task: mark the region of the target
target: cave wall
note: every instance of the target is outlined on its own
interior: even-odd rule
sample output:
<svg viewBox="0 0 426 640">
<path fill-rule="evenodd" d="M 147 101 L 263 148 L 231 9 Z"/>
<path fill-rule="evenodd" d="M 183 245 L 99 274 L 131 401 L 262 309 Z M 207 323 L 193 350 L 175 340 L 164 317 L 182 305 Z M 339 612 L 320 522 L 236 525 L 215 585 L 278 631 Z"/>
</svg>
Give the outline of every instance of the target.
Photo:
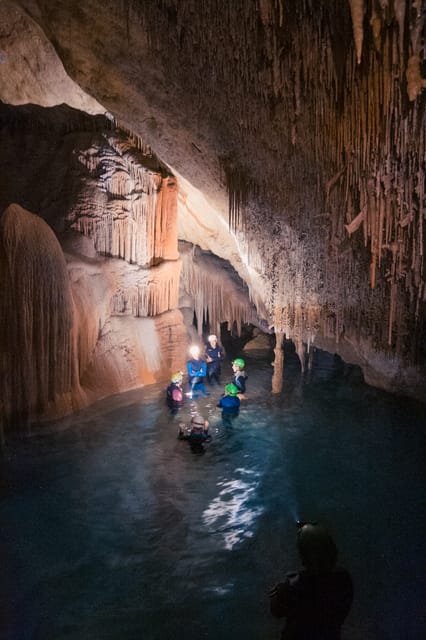
<svg viewBox="0 0 426 640">
<path fill-rule="evenodd" d="M 104 118 L 96 118 L 63 106 L 46 109 L 28 105 L 13 109 L 0 105 L 1 185 L 0 245 L 2 294 L 0 299 L 1 421 L 7 430 L 28 429 L 35 420 L 67 414 L 101 397 L 167 378 L 171 371 L 184 366 L 187 331 L 178 307 L 181 262 L 177 250 L 177 196 L 176 181 L 147 149 L 143 148 Z M 16 200 L 26 203 L 37 215 L 16 204 Z"/>
<path fill-rule="evenodd" d="M 248 289 L 227 262 L 187 242 L 178 249 L 177 232 L 178 191 L 176 179 L 142 141 L 119 128 L 107 117 L 90 115 L 63 105 L 46 109 L 31 104 L 14 107 L 0 104 L 0 280 L 2 284 L 0 300 L 1 405 L 0 423 L 5 431 L 29 431 L 32 423 L 72 412 L 100 398 L 168 378 L 172 372 L 184 368 L 194 311 L 202 321 L 208 317 L 217 328 L 222 321 L 259 322 L 254 304 L 250 304 Z M 17 200 L 38 213 L 24 209 Z"/>
<path fill-rule="evenodd" d="M 26 20 L 50 55 L 31 70 L 34 77 L 49 68 L 50 60 L 57 56 L 69 76 L 119 122 L 156 151 L 173 173 L 203 195 L 210 210 L 196 210 L 191 223 L 207 248 L 228 259 L 248 285 L 250 298 L 264 308 L 270 327 L 303 345 L 324 344 L 361 364 L 373 382 L 387 388 L 421 396 L 425 378 L 425 122 L 425 3 L 379 0 L 324 1 L 246 0 L 182 0 L 102 2 L 91 0 L 77 6 L 64 0 L 23 0 L 5 3 L 20 17 L 4 34 L 3 43 L 9 47 L 0 69 L 3 79 L 11 72 L 18 76 L 20 49 L 14 50 L 11 33 L 18 37 Z M 24 96 L 20 82 L 10 83 L 1 98 L 16 105 L 30 99 L 30 88 Z M 182 217 L 190 217 L 188 207 L 178 198 L 178 226 L 180 237 L 191 240 Z M 44 92 L 33 92 L 35 102 L 46 106 L 52 103 L 48 72 L 44 74 Z M 225 238 L 222 222 L 229 222 L 229 240 Z"/>
</svg>

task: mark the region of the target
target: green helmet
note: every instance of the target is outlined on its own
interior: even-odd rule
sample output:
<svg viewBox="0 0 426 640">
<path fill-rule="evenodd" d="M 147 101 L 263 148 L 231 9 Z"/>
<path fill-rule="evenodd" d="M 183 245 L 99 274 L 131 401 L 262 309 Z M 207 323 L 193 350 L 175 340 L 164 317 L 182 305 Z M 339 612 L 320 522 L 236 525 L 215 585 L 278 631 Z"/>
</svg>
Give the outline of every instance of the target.
<svg viewBox="0 0 426 640">
<path fill-rule="evenodd" d="M 309 570 L 316 573 L 331 571 L 336 563 L 337 559 L 337 548 L 333 539 L 324 527 L 320 524 L 308 523 L 299 528 L 297 539 L 298 549 L 303 565 Z"/>
<path fill-rule="evenodd" d="M 225 385 L 225 393 L 226 393 L 231 396 L 236 396 L 238 393 L 238 388 L 232 383 Z"/>
<path fill-rule="evenodd" d="M 233 364 L 234 364 L 240 369 L 244 369 L 245 367 L 245 361 L 241 358 L 237 358 L 233 360 Z"/>
</svg>

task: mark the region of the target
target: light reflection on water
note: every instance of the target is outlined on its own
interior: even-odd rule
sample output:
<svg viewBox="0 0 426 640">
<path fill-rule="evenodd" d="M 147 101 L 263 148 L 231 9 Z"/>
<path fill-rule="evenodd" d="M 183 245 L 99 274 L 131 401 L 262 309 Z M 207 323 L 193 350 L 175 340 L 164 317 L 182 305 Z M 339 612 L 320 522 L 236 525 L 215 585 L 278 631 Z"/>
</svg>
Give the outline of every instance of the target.
<svg viewBox="0 0 426 640">
<path fill-rule="evenodd" d="M 216 484 L 220 489 L 218 496 L 213 499 L 203 513 L 203 521 L 210 532 L 220 532 L 223 536 L 225 550 L 230 550 L 241 541 L 254 535 L 256 518 L 263 513 L 263 506 L 250 506 L 250 500 L 255 498 L 254 494 L 259 483 L 260 474 L 250 469 L 236 468 L 234 474 L 242 477 L 229 480 L 221 480 Z"/>
<path fill-rule="evenodd" d="M 8 447 L 2 463 L 0 493 L 0 611 L 3 615 L 0 640 L 201 640 L 254 640 L 278 638 L 282 624 L 271 619 L 267 594 L 270 586 L 298 564 L 295 542 L 295 517 L 324 521 L 337 539 L 343 564 L 353 573 L 356 597 L 344 631 L 346 640 L 422 640 L 426 637 L 424 620 L 426 548 L 425 458 L 426 446 L 425 406 L 369 388 L 349 371 L 336 370 L 325 356 L 305 378 L 287 360 L 283 393 L 270 395 L 271 369 L 268 359 L 255 359 L 248 354 L 248 391 L 239 416 L 232 422 L 223 421 L 216 404 L 221 389 L 214 388 L 209 398 L 190 403 L 175 416 L 170 416 L 164 401 L 164 388 L 159 385 L 117 396 L 56 424 L 57 432 Z M 178 422 L 187 420 L 197 410 L 209 419 L 213 439 L 202 455 L 192 453 L 187 443 L 177 440 Z"/>
</svg>

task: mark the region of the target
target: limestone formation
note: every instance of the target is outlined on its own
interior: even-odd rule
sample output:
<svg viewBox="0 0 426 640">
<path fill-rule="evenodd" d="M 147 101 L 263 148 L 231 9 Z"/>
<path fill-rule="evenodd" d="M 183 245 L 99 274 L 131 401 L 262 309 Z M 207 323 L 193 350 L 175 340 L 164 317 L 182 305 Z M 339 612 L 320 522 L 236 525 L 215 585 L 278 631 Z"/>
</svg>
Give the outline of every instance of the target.
<svg viewBox="0 0 426 640">
<path fill-rule="evenodd" d="M 424 398 L 426 376 L 425 197 L 426 132 L 425 1 L 333 0 L 232 0 L 118 0 L 88 0 L 76 7 L 67 0 L 4 0 L 1 4 L 0 96 L 1 104 L 0 212 L 13 202 L 43 217 L 65 247 L 75 232 L 82 235 L 79 260 L 86 265 L 105 264 L 112 307 L 94 314 L 103 318 L 106 334 L 122 320 L 125 334 L 138 351 L 132 330 L 138 318 L 152 325 L 170 316 L 178 324 L 178 290 L 185 292 L 200 324 L 210 314 L 216 331 L 219 322 L 251 322 L 294 340 L 302 360 L 312 344 L 324 345 L 362 365 L 368 379 L 379 386 Z M 226 273 L 236 273 L 243 283 L 233 280 L 234 303 L 220 293 L 221 259 L 229 263 Z M 177 239 L 183 240 L 196 249 L 179 257 Z M 95 328 L 81 339 L 87 352 L 93 347 Z M 135 384 L 133 372 L 124 378 L 123 386 Z M 78 322 L 88 324 L 81 307 Z M 104 335 L 94 351 L 101 355 Z"/>
<path fill-rule="evenodd" d="M 51 404 L 63 405 L 69 402 L 74 410 L 78 408 L 79 390 L 76 333 L 73 298 L 64 255 L 55 234 L 41 218 L 12 203 L 3 213 L 0 219 L 0 276 L 2 284 L 2 294 L 0 300 L 0 331 L 2 420 L 29 429 L 31 418 L 47 413 Z"/>
</svg>

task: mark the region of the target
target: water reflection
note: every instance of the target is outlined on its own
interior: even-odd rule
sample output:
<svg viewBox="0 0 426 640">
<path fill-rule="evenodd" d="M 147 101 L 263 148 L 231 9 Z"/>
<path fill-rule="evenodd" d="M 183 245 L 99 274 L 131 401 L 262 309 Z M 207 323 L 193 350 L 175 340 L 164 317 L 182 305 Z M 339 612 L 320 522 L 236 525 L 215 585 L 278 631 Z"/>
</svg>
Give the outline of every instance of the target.
<svg viewBox="0 0 426 640">
<path fill-rule="evenodd" d="M 220 489 L 218 496 L 213 499 L 203 514 L 203 522 L 208 527 L 210 532 L 222 533 L 225 549 L 232 550 L 235 545 L 254 535 L 254 523 L 263 510 L 262 506 L 256 506 L 252 503 L 256 498 L 255 492 L 259 484 L 261 474 L 249 469 L 239 468 L 235 470 L 236 478 L 229 480 L 221 480 L 216 484 Z"/>
</svg>

